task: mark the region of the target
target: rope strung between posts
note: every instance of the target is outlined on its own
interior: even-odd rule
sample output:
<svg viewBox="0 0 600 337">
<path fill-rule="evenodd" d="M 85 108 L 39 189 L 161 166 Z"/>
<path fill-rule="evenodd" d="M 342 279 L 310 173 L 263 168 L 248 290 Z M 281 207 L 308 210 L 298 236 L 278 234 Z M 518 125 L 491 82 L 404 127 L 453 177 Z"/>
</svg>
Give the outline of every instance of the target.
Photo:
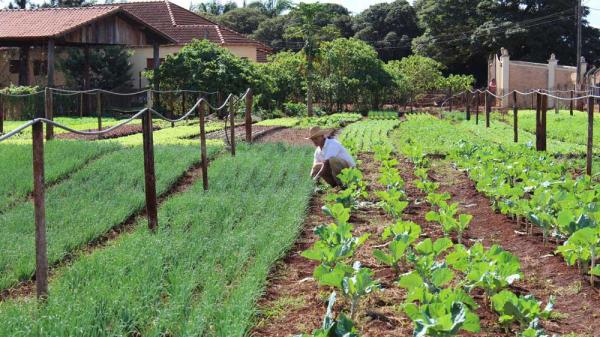
<svg viewBox="0 0 600 337">
<path fill-rule="evenodd" d="M 0 136 L 0 142 L 10 138 L 21 132 L 34 124 L 39 122 L 51 125 L 79 135 L 94 136 L 98 136 L 103 135 L 120 128 L 149 111 L 154 115 L 163 120 L 174 123 L 180 122 L 196 112 L 196 110 L 201 103 L 204 102 L 213 110 L 219 111 L 226 107 L 228 103 L 232 102 L 235 97 L 233 94 L 229 94 L 224 103 L 218 107 L 214 107 L 203 97 L 197 100 L 195 104 L 182 116 L 176 119 L 172 119 L 168 118 L 152 108 L 147 107 L 140 110 L 132 116 L 112 127 L 99 131 L 85 131 L 77 130 L 49 119 L 45 118 L 36 118 L 29 121 L 4 135 Z M 248 88 L 244 96 L 249 92 Z"/>
</svg>

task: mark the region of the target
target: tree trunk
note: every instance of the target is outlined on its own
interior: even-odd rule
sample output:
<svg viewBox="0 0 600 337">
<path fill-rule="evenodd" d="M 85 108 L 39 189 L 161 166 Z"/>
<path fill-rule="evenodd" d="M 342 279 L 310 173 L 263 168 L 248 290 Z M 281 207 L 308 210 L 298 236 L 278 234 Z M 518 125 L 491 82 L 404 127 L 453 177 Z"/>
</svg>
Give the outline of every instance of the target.
<svg viewBox="0 0 600 337">
<path fill-rule="evenodd" d="M 309 117 L 313 116 L 313 70 L 314 72 L 313 65 L 313 56 L 308 53 L 307 54 L 307 113 Z"/>
</svg>

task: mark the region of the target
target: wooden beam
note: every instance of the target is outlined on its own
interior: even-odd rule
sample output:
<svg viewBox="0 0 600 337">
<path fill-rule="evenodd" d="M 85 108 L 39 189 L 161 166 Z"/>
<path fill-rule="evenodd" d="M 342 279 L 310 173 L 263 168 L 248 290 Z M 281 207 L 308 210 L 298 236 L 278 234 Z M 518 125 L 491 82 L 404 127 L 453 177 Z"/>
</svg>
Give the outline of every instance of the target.
<svg viewBox="0 0 600 337">
<path fill-rule="evenodd" d="M 245 124 L 246 140 L 249 143 L 253 142 L 252 141 L 252 117 L 253 93 L 251 89 L 250 89 L 246 96 L 245 120 Z"/>
<path fill-rule="evenodd" d="M 200 127 L 200 132 L 201 154 L 201 164 L 203 183 L 203 188 L 205 191 L 208 190 L 208 171 L 207 152 L 206 143 L 205 120 L 205 110 L 206 102 L 202 101 L 197 107 L 198 111 Z"/>
<path fill-rule="evenodd" d="M 593 145 L 593 119 L 594 101 L 592 97 L 588 97 L 588 130 L 587 141 L 586 164 L 586 174 L 591 177 L 592 174 L 592 167 Z"/>
<path fill-rule="evenodd" d="M 33 196 L 34 210 L 35 232 L 36 260 L 36 271 L 35 276 L 36 290 L 37 298 L 42 300 L 48 297 L 48 264 L 47 251 L 46 228 L 44 178 L 44 152 L 43 123 L 39 121 L 32 125 L 33 179 Z"/>
<path fill-rule="evenodd" d="M 49 39 L 47 47 L 47 88 L 54 88 L 55 52 L 55 43 L 54 39 Z M 51 90 L 46 90 L 46 118 L 53 121 L 53 99 Z M 46 139 L 50 140 L 54 138 L 53 126 L 50 124 L 46 124 Z"/>
<path fill-rule="evenodd" d="M 517 96 L 517 92 L 513 90 L 513 122 L 514 142 L 518 144 L 518 115 Z"/>
</svg>

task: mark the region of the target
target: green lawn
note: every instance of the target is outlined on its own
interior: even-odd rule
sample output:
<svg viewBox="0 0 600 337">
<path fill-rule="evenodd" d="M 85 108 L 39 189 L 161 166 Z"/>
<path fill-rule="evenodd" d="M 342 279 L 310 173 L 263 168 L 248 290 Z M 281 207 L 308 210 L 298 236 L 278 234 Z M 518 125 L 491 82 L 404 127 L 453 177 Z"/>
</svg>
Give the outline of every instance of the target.
<svg viewBox="0 0 600 337">
<path fill-rule="evenodd" d="M 0 302 L 0 336 L 244 336 L 252 326 L 257 300 L 263 291 L 268 273 L 274 263 L 292 245 L 299 231 L 313 186 L 306 174 L 311 164 L 311 148 L 289 148 L 279 144 L 262 145 L 256 144 L 250 147 L 241 146 L 236 157 L 223 156 L 212 163 L 209 172 L 211 187 L 208 192 L 203 192 L 201 182 L 197 182 L 191 189 L 166 201 L 159 210 L 159 230 L 152 235 L 141 223 L 132 234 L 125 234 L 105 248 L 84 256 L 59 272 L 50 284 L 50 295 L 47 303 L 40 305 L 31 299 Z M 163 157 L 162 162 L 175 160 Z M 89 224 L 99 221 L 90 219 Z M 107 207 L 96 207 L 106 211 Z"/>
</svg>

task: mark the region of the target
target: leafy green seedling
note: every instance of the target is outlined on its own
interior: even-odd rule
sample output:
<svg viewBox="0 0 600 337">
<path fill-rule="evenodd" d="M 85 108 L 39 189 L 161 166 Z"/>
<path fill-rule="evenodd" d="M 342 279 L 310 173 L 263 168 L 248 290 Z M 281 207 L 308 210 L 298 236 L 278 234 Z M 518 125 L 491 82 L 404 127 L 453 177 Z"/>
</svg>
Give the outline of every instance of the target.
<svg viewBox="0 0 600 337">
<path fill-rule="evenodd" d="M 539 319 L 548 319 L 553 308 L 554 301 L 551 296 L 545 308 L 542 310 L 541 302 L 535 299 L 532 295 L 518 296 L 506 289 L 491 297 L 492 306 L 496 312 L 500 315 L 499 320 L 500 324 L 505 327 L 507 333 L 513 323 L 518 323 L 522 328 L 530 328 L 533 322 L 534 326 Z"/>
<path fill-rule="evenodd" d="M 314 330 L 312 334 L 301 334 L 293 336 L 295 337 L 359 337 L 358 330 L 354 327 L 354 323 L 343 314 L 340 314 L 338 318 L 336 319 L 333 313 L 333 307 L 336 301 L 336 293 L 333 291 L 329 298 L 326 313 L 324 317 L 322 326 L 320 329 Z"/>
</svg>

